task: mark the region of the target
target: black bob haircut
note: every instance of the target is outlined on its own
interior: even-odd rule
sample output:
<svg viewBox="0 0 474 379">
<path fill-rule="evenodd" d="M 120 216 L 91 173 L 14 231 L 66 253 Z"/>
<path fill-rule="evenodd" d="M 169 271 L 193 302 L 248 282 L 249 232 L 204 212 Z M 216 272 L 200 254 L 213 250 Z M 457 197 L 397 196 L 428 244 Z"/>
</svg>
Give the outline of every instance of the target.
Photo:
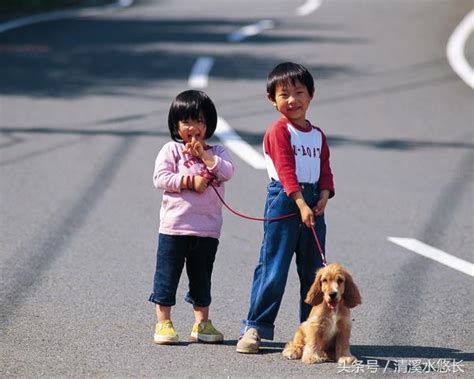
<svg viewBox="0 0 474 379">
<path fill-rule="evenodd" d="M 277 65 L 270 73 L 267 78 L 267 94 L 272 101 L 275 101 L 275 94 L 277 85 L 286 85 L 291 82 L 294 86 L 297 80 L 306 87 L 310 96 L 312 97 L 315 90 L 313 77 L 306 67 L 300 64 L 289 62 L 285 62 Z"/>
<path fill-rule="evenodd" d="M 195 90 L 189 90 L 182 92 L 175 97 L 170 107 L 168 118 L 168 123 L 171 139 L 177 142 L 183 142 L 178 132 L 179 128 L 179 121 L 196 120 L 204 118 L 206 125 L 205 139 L 210 138 L 214 134 L 217 124 L 217 112 L 214 104 L 207 94 L 201 91 Z"/>
</svg>

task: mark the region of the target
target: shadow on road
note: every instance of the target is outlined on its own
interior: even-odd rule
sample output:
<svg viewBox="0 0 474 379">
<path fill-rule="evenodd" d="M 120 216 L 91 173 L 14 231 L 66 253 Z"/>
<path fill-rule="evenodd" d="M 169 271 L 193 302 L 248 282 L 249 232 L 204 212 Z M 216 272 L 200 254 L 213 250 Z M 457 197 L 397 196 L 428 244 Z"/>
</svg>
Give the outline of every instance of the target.
<svg viewBox="0 0 474 379">
<path fill-rule="evenodd" d="M 262 341 L 261 345 L 260 346 L 258 355 L 259 354 L 271 354 L 280 353 L 284 350 L 285 343 L 278 342 Z M 222 343 L 227 346 L 236 346 L 238 341 L 236 340 L 227 340 Z"/>
<path fill-rule="evenodd" d="M 116 91 L 123 91 L 124 87 L 141 87 L 156 86 L 158 82 L 166 80 L 186 80 L 197 55 L 196 44 L 199 44 L 199 56 L 207 51 L 217 60 L 211 76 L 228 80 L 261 79 L 266 77 L 269 69 L 281 60 L 278 56 L 251 55 L 229 50 L 236 46 L 225 39 L 232 32 L 256 20 L 189 19 L 163 20 L 147 20 L 94 18 L 57 21 L 33 25 L 0 34 L 0 63 L 2 70 L 0 81 L 0 90 L 3 94 L 12 95 L 71 97 L 93 94 L 112 94 Z M 329 37 L 318 35 L 318 30 L 313 37 L 302 30 L 300 35 L 285 35 L 265 34 L 250 38 L 239 44 L 265 45 L 300 42 L 348 44 L 363 44 L 365 40 L 355 37 Z M 321 78 L 354 74 L 349 66 L 339 65 L 321 65 L 307 67 Z"/>
<path fill-rule="evenodd" d="M 467 142 L 445 141 L 428 141 L 400 139 L 379 139 L 367 140 L 341 136 L 333 135 L 327 137 L 329 143 L 332 147 L 349 146 L 358 146 L 386 150 L 411 150 L 423 148 L 431 148 L 435 149 L 446 148 L 452 149 L 454 148 L 471 150 L 474 149 L 474 144 Z M 168 136 L 168 131 L 144 130 L 99 129 L 75 128 L 66 127 L 61 128 L 41 126 L 31 127 L 0 127 L 0 133 L 8 135 L 24 134 L 79 135 L 100 136 L 137 137 L 141 136 L 160 137 Z M 244 141 L 251 145 L 260 147 L 263 141 L 264 133 L 256 133 L 238 129 L 234 129 Z M 136 116 L 124 117 L 125 120 L 148 117 L 149 115 Z M 95 125 L 109 123 L 104 121 L 98 121 Z M 121 122 L 115 119 L 111 124 Z M 218 141 L 214 137 L 212 141 Z"/>
<path fill-rule="evenodd" d="M 451 348 L 420 346 L 403 346 L 357 345 L 352 345 L 351 352 L 365 365 L 370 366 L 374 360 L 378 366 L 385 369 L 397 371 L 404 368 L 413 369 L 417 366 L 419 369 L 427 369 L 433 372 L 443 372 L 438 370 L 448 369 L 452 372 L 455 364 L 459 372 L 463 373 L 463 362 L 470 362 L 474 360 L 474 354 Z M 419 366 L 416 365 L 418 360 Z"/>
</svg>

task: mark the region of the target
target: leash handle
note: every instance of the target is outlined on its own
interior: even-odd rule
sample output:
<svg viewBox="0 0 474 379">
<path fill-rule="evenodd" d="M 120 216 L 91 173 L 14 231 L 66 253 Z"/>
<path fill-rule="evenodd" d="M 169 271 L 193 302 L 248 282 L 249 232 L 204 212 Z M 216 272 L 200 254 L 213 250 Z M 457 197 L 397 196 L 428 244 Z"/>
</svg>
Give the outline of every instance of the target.
<svg viewBox="0 0 474 379">
<path fill-rule="evenodd" d="M 293 217 L 297 215 L 297 213 L 288 214 L 288 215 L 279 216 L 271 218 L 261 218 L 249 216 L 243 214 L 236 211 L 229 206 L 224 200 L 218 192 L 214 185 L 210 183 L 210 187 L 211 186 L 222 203 L 229 211 L 238 216 L 247 219 L 257 221 L 275 221 L 288 218 Z M 314 225 L 311 225 L 311 229 L 318 249 L 322 259 L 323 265 L 327 267 L 327 262 L 325 257 L 323 251 L 316 233 Z"/>
</svg>

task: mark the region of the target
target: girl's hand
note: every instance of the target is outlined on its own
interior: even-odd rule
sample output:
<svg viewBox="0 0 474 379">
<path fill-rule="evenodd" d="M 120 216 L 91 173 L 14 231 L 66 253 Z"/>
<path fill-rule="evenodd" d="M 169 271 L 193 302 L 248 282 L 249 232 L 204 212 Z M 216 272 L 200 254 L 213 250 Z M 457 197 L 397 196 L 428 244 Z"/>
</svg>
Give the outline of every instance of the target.
<svg viewBox="0 0 474 379">
<path fill-rule="evenodd" d="M 194 177 L 194 191 L 200 193 L 204 192 L 207 188 L 208 186 L 208 180 L 201 176 L 197 175 L 195 176 Z"/>
<path fill-rule="evenodd" d="M 313 209 L 314 215 L 317 216 L 323 215 L 327 204 L 328 199 L 322 198 L 317 203 L 317 204 Z"/>
<path fill-rule="evenodd" d="M 196 157 L 201 158 L 204 152 L 204 148 L 203 143 L 202 143 L 194 137 L 193 137 L 191 141 L 185 144 L 185 147 L 184 152 L 191 155 Z"/>
<path fill-rule="evenodd" d="M 204 141 L 200 141 L 193 137 L 191 141 L 184 145 L 184 152 L 193 156 L 201 159 L 208 168 L 214 166 L 215 162 L 214 156 L 210 155 L 206 150 Z"/>
<path fill-rule="evenodd" d="M 200 141 L 193 137 L 191 141 L 185 144 L 184 152 L 193 156 L 200 158 L 209 169 L 215 165 L 215 160 L 214 156 L 210 155 L 205 149 L 205 145 L 204 141 Z"/>
</svg>

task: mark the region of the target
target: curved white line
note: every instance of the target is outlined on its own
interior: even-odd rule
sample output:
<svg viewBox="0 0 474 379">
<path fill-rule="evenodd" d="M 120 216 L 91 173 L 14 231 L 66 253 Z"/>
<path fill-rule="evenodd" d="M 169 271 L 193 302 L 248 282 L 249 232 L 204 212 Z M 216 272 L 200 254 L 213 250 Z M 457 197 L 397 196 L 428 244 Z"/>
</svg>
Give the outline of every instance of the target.
<svg viewBox="0 0 474 379">
<path fill-rule="evenodd" d="M 274 21 L 266 19 L 268 20 L 262 20 L 254 24 L 248 25 L 243 27 L 235 32 L 231 33 L 228 37 L 228 42 L 239 42 L 243 40 L 248 37 L 256 35 L 262 32 L 262 31 L 270 29 L 274 27 Z"/>
<path fill-rule="evenodd" d="M 255 169 L 266 170 L 265 158 L 252 147 L 240 138 L 223 118 L 219 117 L 215 133 L 215 136 L 219 138 L 227 148 L 237 155 Z"/>
<path fill-rule="evenodd" d="M 300 16 L 305 16 L 313 12 L 321 6 L 322 2 L 322 0 L 307 0 L 305 4 L 302 5 L 296 9 L 295 13 Z"/>
<path fill-rule="evenodd" d="M 37 23 L 45 22 L 63 19 L 67 18 L 86 17 L 94 16 L 102 14 L 105 12 L 114 11 L 131 6 L 135 0 L 120 0 L 116 3 L 98 7 L 91 7 L 87 8 L 70 10 L 47 12 L 25 17 L 19 18 L 0 24 L 0 33 L 10 30 Z"/>
<path fill-rule="evenodd" d="M 464 48 L 466 41 L 471 33 L 474 31 L 474 10 L 465 16 L 465 17 L 453 32 L 448 41 L 446 51 L 448 60 L 454 72 L 469 86 L 474 89 L 474 70 L 467 61 L 464 54 Z"/>
<path fill-rule="evenodd" d="M 191 71 L 188 81 L 188 85 L 192 88 L 203 88 L 207 87 L 208 83 L 208 75 L 213 65 L 214 61 L 213 57 L 199 57 L 194 64 Z"/>
</svg>

